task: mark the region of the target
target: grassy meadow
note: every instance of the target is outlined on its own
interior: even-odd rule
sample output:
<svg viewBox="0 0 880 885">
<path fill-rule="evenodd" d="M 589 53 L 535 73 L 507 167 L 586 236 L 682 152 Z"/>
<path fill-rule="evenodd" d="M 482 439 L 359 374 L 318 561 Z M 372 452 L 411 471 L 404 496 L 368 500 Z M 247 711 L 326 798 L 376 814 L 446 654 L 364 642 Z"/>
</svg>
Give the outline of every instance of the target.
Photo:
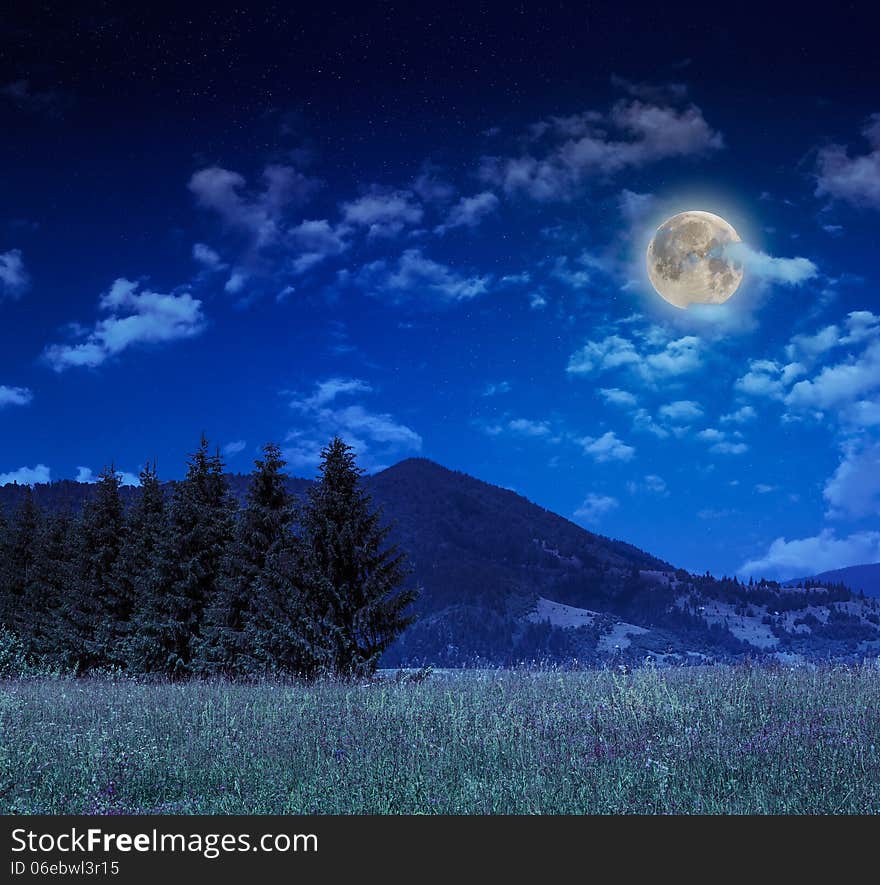
<svg viewBox="0 0 880 885">
<path fill-rule="evenodd" d="M 880 812 L 880 671 L 873 666 L 806 668 L 721 667 L 567 672 L 521 671 L 438 673 L 422 681 L 388 678 L 365 683 L 255 684 L 208 683 L 148 684 L 125 680 L 24 679 L 0 681 L 0 813 L 458 814 L 463 813 L 871 813 Z"/>
</svg>

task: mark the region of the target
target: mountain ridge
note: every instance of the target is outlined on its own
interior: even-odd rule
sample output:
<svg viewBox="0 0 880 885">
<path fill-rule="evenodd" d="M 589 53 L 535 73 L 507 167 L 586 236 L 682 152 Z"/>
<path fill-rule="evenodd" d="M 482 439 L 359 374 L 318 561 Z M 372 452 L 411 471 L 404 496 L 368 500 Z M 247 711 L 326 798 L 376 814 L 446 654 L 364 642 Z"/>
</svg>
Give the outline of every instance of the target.
<svg viewBox="0 0 880 885">
<path fill-rule="evenodd" d="M 825 582 L 842 583 L 857 592 L 864 592 L 867 596 L 880 597 L 880 562 L 859 564 L 821 572 L 812 576 L 793 580 L 785 583 L 795 585 L 802 584 L 808 581 L 821 583 Z"/>
<path fill-rule="evenodd" d="M 385 665 L 506 665 L 527 661 L 599 663 L 611 658 L 636 662 L 649 658 L 666 663 L 758 657 L 790 660 L 857 657 L 880 652 L 880 600 L 860 598 L 840 585 L 786 587 L 774 582 L 742 584 L 735 579 L 692 575 L 624 541 L 598 535 L 508 489 L 504 489 L 423 458 L 409 458 L 362 480 L 390 529 L 389 539 L 409 555 L 413 580 L 422 590 L 415 607 L 418 619 L 386 655 Z M 33 488 L 34 499 L 45 508 L 79 508 L 95 487 L 64 480 Z M 8 512 L 25 493 L 23 486 L 0 487 L 0 504 Z M 245 497 L 250 477 L 229 473 L 230 491 L 240 501 Z M 301 497 L 313 481 L 292 476 L 287 487 Z M 122 497 L 130 505 L 138 490 L 126 487 Z"/>
</svg>

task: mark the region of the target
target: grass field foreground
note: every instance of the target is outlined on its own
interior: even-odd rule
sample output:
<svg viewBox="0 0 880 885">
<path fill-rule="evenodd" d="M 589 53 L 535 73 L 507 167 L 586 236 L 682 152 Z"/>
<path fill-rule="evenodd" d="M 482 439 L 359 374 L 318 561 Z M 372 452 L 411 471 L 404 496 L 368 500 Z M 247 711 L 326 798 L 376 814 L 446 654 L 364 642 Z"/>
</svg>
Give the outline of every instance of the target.
<svg viewBox="0 0 880 885">
<path fill-rule="evenodd" d="M 878 813 L 880 802 L 880 669 L 867 666 L 804 668 L 721 667 L 563 672 L 511 671 L 435 674 L 422 682 L 385 679 L 368 683 L 236 684 L 217 682 L 147 684 L 124 680 L 25 679 L 0 681 L 0 813 L 135 813 L 330 814 L 393 813 Z"/>
</svg>

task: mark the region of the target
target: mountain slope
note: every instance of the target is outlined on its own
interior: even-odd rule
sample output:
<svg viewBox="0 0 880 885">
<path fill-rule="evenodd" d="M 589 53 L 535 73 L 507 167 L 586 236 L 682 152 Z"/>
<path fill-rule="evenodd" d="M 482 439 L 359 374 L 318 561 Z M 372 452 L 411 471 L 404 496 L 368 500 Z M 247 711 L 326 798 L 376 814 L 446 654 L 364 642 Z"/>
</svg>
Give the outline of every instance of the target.
<svg viewBox="0 0 880 885">
<path fill-rule="evenodd" d="M 857 565 L 824 572 L 809 578 L 800 579 L 789 584 L 801 584 L 807 581 L 822 583 L 840 583 L 857 592 L 863 592 L 866 596 L 875 597 L 880 597 L 880 563 Z"/>
<path fill-rule="evenodd" d="M 880 649 L 880 615 L 875 601 L 862 602 L 842 587 L 784 588 L 772 582 L 746 586 L 735 581 L 690 575 L 628 544 L 596 535 L 506 489 L 501 489 L 423 459 L 409 459 L 369 479 L 366 486 L 394 526 L 393 537 L 408 553 L 423 594 L 418 604 L 420 618 L 389 654 L 389 663 L 504 663 L 535 659 L 596 661 L 614 655 L 641 661 L 648 655 L 667 660 L 773 655 L 780 658 L 854 656 Z"/>
<path fill-rule="evenodd" d="M 386 665 L 507 664 L 531 660 L 596 662 L 612 656 L 622 659 L 680 661 L 768 655 L 783 658 L 855 657 L 880 652 L 880 600 L 861 599 L 840 585 L 783 587 L 771 581 L 747 586 L 732 580 L 692 575 L 628 544 L 594 534 L 514 493 L 423 459 L 409 459 L 363 481 L 391 528 L 390 538 L 407 553 L 413 570 L 412 579 L 422 590 L 417 606 L 418 620 L 387 654 Z M 43 507 L 79 509 L 95 487 L 65 481 L 33 489 L 35 498 Z M 8 513 L 25 493 L 21 486 L 0 487 L 0 504 Z M 249 477 L 229 475 L 232 492 L 241 501 L 246 494 Z M 311 482 L 293 478 L 288 485 L 294 494 L 303 496 Z M 124 497 L 130 504 L 138 490 L 124 489 Z"/>
<path fill-rule="evenodd" d="M 542 592 L 555 599 L 580 606 L 596 601 L 614 576 L 638 569 L 672 570 L 670 565 L 628 544 L 596 535 L 512 492 L 448 469 L 424 459 L 408 459 L 369 479 L 366 488 L 394 526 L 394 539 L 407 551 L 423 585 L 428 606 L 435 609 L 450 603 Z"/>
</svg>

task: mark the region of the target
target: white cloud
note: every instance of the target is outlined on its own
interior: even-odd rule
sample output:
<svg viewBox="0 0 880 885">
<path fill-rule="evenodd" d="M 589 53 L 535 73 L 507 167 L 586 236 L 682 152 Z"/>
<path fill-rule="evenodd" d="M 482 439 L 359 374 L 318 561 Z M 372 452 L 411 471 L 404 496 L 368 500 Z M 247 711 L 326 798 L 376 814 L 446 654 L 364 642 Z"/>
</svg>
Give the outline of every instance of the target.
<svg viewBox="0 0 880 885">
<path fill-rule="evenodd" d="M 307 431 L 297 430 L 292 430 L 285 436 L 285 444 L 282 454 L 290 468 L 294 470 L 311 470 L 317 467 L 321 460 L 321 452 L 330 439 L 319 438 Z M 346 442 L 352 444 L 350 437 Z"/>
<path fill-rule="evenodd" d="M 860 310 L 848 313 L 845 323 L 846 336 L 840 340 L 842 344 L 854 344 L 880 337 L 880 317 L 869 310 Z"/>
<path fill-rule="evenodd" d="M 635 192 L 628 189 L 623 189 L 618 196 L 618 207 L 623 217 L 630 229 L 644 222 L 649 215 L 655 210 L 657 202 L 656 197 L 652 194 Z"/>
<path fill-rule="evenodd" d="M 877 514 L 880 509 L 880 443 L 870 443 L 864 444 L 850 443 L 845 446 L 842 460 L 833 474 L 825 484 L 823 495 L 829 506 L 829 516 L 833 518 L 859 518 Z"/>
<path fill-rule="evenodd" d="M 505 381 L 498 382 L 492 382 L 487 384 L 482 393 L 482 396 L 489 397 L 510 392 L 511 386 L 509 382 Z"/>
<path fill-rule="evenodd" d="M 658 414 L 664 419 L 677 424 L 690 424 L 702 417 L 704 413 L 702 408 L 699 403 L 689 400 L 682 400 L 673 402 L 663 406 L 658 410 Z"/>
<path fill-rule="evenodd" d="M 862 131 L 869 144 L 869 152 L 851 157 L 845 145 L 831 144 L 818 150 L 816 168 L 816 195 L 829 197 L 860 207 L 880 209 L 880 114 L 874 114 L 868 120 Z"/>
<path fill-rule="evenodd" d="M 516 156 L 488 156 L 481 159 L 480 175 L 483 180 L 511 194 L 522 194 L 541 202 L 572 199 L 579 193 L 584 182 L 595 177 L 607 178 L 628 169 L 637 168 L 668 158 L 703 155 L 723 147 L 723 137 L 709 126 L 698 107 L 691 105 L 681 109 L 637 100 L 626 100 L 616 103 L 606 115 L 591 111 L 566 117 L 552 117 L 532 126 L 530 132 L 531 143 L 526 151 Z"/>
<path fill-rule="evenodd" d="M 720 422 L 727 424 L 744 424 L 753 420 L 758 416 L 756 411 L 751 405 L 745 405 L 730 413 L 725 414 L 720 417 Z"/>
<path fill-rule="evenodd" d="M 585 437 L 577 441 L 582 445 L 584 452 L 594 458 L 599 463 L 614 461 L 629 462 L 635 454 L 635 448 L 626 444 L 618 438 L 614 431 L 609 431 L 597 438 Z"/>
<path fill-rule="evenodd" d="M 654 474 L 650 474 L 644 477 L 644 483 L 647 489 L 658 494 L 664 494 L 667 490 L 667 483 L 660 477 Z"/>
<path fill-rule="evenodd" d="M 555 278 L 576 290 L 588 288 L 592 279 L 589 271 L 583 268 L 577 269 L 571 267 L 567 257 L 562 256 L 555 259 L 552 267 L 550 271 L 550 275 Z"/>
<path fill-rule="evenodd" d="M 529 294 L 529 305 L 531 310 L 540 310 L 545 308 L 548 303 L 543 293 L 538 291 Z"/>
<path fill-rule="evenodd" d="M 836 325 L 830 325 L 811 335 L 803 334 L 793 336 L 786 348 L 786 354 L 790 361 L 799 361 L 816 359 L 841 344 L 841 329 Z"/>
<path fill-rule="evenodd" d="M 618 388 L 600 388 L 598 392 L 605 399 L 606 403 L 627 408 L 636 406 L 637 402 L 637 398 L 631 392 Z"/>
<path fill-rule="evenodd" d="M 11 387 L 4 385 L 0 385 L 0 409 L 10 405 L 17 406 L 22 406 L 27 405 L 33 401 L 33 394 L 30 389 L 22 387 Z"/>
<path fill-rule="evenodd" d="M 567 368 L 567 372 L 573 374 L 586 374 L 596 372 L 613 370 L 623 367 L 641 366 L 642 362 L 642 357 L 637 351 L 633 342 L 618 335 L 612 335 L 598 341 L 588 341 L 570 357 Z"/>
<path fill-rule="evenodd" d="M 224 289 L 231 294 L 240 294 L 251 277 L 273 276 L 280 272 L 303 273 L 330 256 L 340 254 L 347 246 L 345 239 L 349 229 L 342 225 L 334 227 L 326 220 L 291 222 L 289 216 L 304 205 L 320 186 L 319 180 L 307 176 L 291 166 L 274 164 L 264 167 L 258 188 L 249 188 L 246 179 L 240 173 L 215 166 L 200 170 L 191 177 L 189 187 L 199 206 L 216 214 L 229 230 L 238 232 L 245 240 Z M 226 267 L 226 262 L 216 263 L 210 248 L 200 244 L 193 256 L 210 270 Z M 278 261 L 279 250 L 289 259 Z"/>
<path fill-rule="evenodd" d="M 702 364 L 701 342 L 696 336 L 686 336 L 664 343 L 649 335 L 645 341 L 652 350 L 643 354 L 630 339 L 615 334 L 598 341 L 589 341 L 570 357 L 566 372 L 573 374 L 585 374 L 623 369 L 631 371 L 646 382 L 653 383 L 660 379 L 681 376 L 697 370 Z"/>
<path fill-rule="evenodd" d="M 717 443 L 710 447 L 710 451 L 718 454 L 739 455 L 743 454 L 749 450 L 749 445 L 743 442 L 738 442 L 726 440 Z"/>
<path fill-rule="evenodd" d="M 368 393 L 372 391 L 372 387 L 366 382 L 360 379 L 339 377 L 333 377 L 316 383 L 314 393 L 305 399 L 296 401 L 310 410 L 324 406 L 343 395 L 357 393 Z"/>
<path fill-rule="evenodd" d="M 510 420 L 507 425 L 509 430 L 515 434 L 530 437 L 539 437 L 546 438 L 552 436 L 552 430 L 548 422 L 544 421 L 534 421 L 529 419 L 519 418 Z"/>
<path fill-rule="evenodd" d="M 701 347 L 701 341 L 696 336 L 685 336 L 669 342 L 662 350 L 646 356 L 645 361 L 650 374 L 663 377 L 677 376 L 693 372 L 702 366 Z"/>
<path fill-rule="evenodd" d="M 226 267 L 219 254 L 211 247 L 203 243 L 195 243 L 193 247 L 192 253 L 194 260 L 207 269 L 213 271 L 222 269 Z"/>
<path fill-rule="evenodd" d="M 30 277 L 25 268 L 21 250 L 15 249 L 0 254 L 0 300 L 6 297 L 13 299 L 17 299 L 26 292 L 30 284 Z"/>
<path fill-rule="evenodd" d="M 730 243 L 724 251 L 727 255 L 742 264 L 749 275 L 765 283 L 783 285 L 797 286 L 816 277 L 819 270 L 812 261 L 804 257 L 786 258 L 774 257 L 762 252 L 751 249 L 746 243 Z"/>
<path fill-rule="evenodd" d="M 880 425 L 880 401 L 867 399 L 857 401 L 847 407 L 842 416 L 848 423 L 855 427 L 869 428 Z"/>
<path fill-rule="evenodd" d="M 464 276 L 448 266 L 430 259 L 418 248 L 404 250 L 395 265 L 389 265 L 384 261 L 377 261 L 363 267 L 356 277 L 356 281 L 372 294 L 394 300 L 413 299 L 426 300 L 432 298 L 439 301 L 452 302 L 469 300 L 488 291 L 491 276 Z"/>
<path fill-rule="evenodd" d="M 317 383 L 311 395 L 293 397 L 291 407 L 303 417 L 306 427 L 293 429 L 287 436 L 283 454 L 293 469 L 311 469 L 319 463 L 321 450 L 335 434 L 356 450 L 361 466 L 369 470 L 378 470 L 387 465 L 383 459 L 398 457 L 402 454 L 420 451 L 422 444 L 421 436 L 389 414 L 372 412 L 360 404 L 339 405 L 339 398 L 372 391 L 371 385 L 361 379 L 345 378 L 331 378 Z"/>
<path fill-rule="evenodd" d="M 574 518 L 589 523 L 593 523 L 597 522 L 604 516 L 615 509 L 619 506 L 619 501 L 615 498 L 610 496 L 591 493 L 588 494 L 583 503 L 574 513 Z"/>
<path fill-rule="evenodd" d="M 345 430 L 357 435 L 362 435 L 374 442 L 390 444 L 408 450 L 420 450 L 422 443 L 422 437 L 410 428 L 397 421 L 387 414 L 378 414 L 370 412 L 360 405 L 351 405 L 334 411 L 332 418 L 333 422 Z"/>
<path fill-rule="evenodd" d="M 91 468 L 83 466 L 78 466 L 75 481 L 80 483 L 89 484 L 93 484 L 98 482 L 99 477 L 94 474 Z M 134 487 L 140 485 L 140 477 L 130 472 L 122 471 L 117 471 L 116 474 L 122 486 L 130 486 Z"/>
<path fill-rule="evenodd" d="M 296 292 L 296 288 L 291 285 L 285 285 L 277 295 L 275 299 L 277 303 L 282 303 L 292 295 Z"/>
<path fill-rule="evenodd" d="M 765 397 L 773 399 L 781 399 L 784 394 L 783 376 L 785 367 L 776 361 L 763 359 L 750 361 L 748 371 L 735 382 L 736 389 L 741 393 L 757 397 Z"/>
<path fill-rule="evenodd" d="M 647 494 L 654 494 L 662 497 L 668 495 L 668 489 L 666 481 L 661 477 L 655 474 L 649 474 L 644 477 L 642 481 L 632 481 L 628 482 L 627 487 L 629 492 L 634 495 Z"/>
<path fill-rule="evenodd" d="M 849 358 L 845 361 L 822 369 L 815 377 L 797 382 L 791 389 L 786 398 L 786 404 L 792 408 L 805 410 L 816 409 L 820 410 L 839 409 L 873 391 L 880 387 L 880 340 L 870 343 L 859 356 Z"/>
<path fill-rule="evenodd" d="M 421 199 L 424 203 L 441 205 L 447 203 L 455 197 L 456 187 L 441 177 L 438 169 L 429 163 L 423 169 L 412 184 L 412 189 Z"/>
<path fill-rule="evenodd" d="M 290 229 L 287 234 L 287 242 L 298 252 L 292 261 L 292 271 L 297 274 L 302 274 L 329 258 L 342 254 L 349 247 L 348 236 L 351 229 L 344 225 L 333 226 L 326 219 L 305 220 Z"/>
<path fill-rule="evenodd" d="M 696 434 L 697 438 L 710 444 L 710 452 L 718 454 L 733 455 L 739 455 L 744 453 L 749 450 L 748 444 L 736 439 L 731 440 L 726 432 L 715 428 L 706 428 Z"/>
<path fill-rule="evenodd" d="M 45 484 L 51 482 L 50 473 L 50 468 L 43 464 L 37 464 L 34 468 L 22 467 L 13 471 L 5 473 L 0 473 L 0 486 L 13 483 L 17 483 L 21 485 L 26 485 Z"/>
<path fill-rule="evenodd" d="M 148 289 L 138 292 L 139 284 L 120 277 L 99 300 L 99 308 L 109 315 L 97 321 L 93 328 L 85 333 L 84 339 L 78 343 L 49 345 L 43 354 L 56 373 L 75 367 L 96 367 L 135 344 L 163 343 L 195 337 L 203 331 L 205 324 L 200 301 L 186 292 L 175 294 L 161 294 Z"/>
<path fill-rule="evenodd" d="M 228 457 L 233 457 L 243 451 L 247 445 L 246 441 L 242 440 L 228 442 L 222 449 L 223 454 Z"/>
<path fill-rule="evenodd" d="M 697 438 L 707 442 L 717 442 L 725 439 L 725 433 L 715 428 L 708 428 L 700 431 L 696 434 Z"/>
<path fill-rule="evenodd" d="M 216 166 L 197 171 L 190 179 L 189 188 L 200 206 L 216 213 L 228 227 L 246 232 L 257 249 L 277 241 L 283 230 L 282 217 L 289 208 L 302 205 L 315 191 L 320 184 L 290 166 L 269 165 L 261 172 L 262 189 L 248 191 L 246 179 L 239 173 Z"/>
<path fill-rule="evenodd" d="M 774 540 L 764 555 L 744 563 L 738 571 L 740 575 L 759 577 L 776 577 L 783 579 L 806 577 L 819 573 L 849 566 L 880 561 L 880 532 L 874 531 L 859 532 L 838 538 L 833 530 L 824 529 L 819 535 L 788 541 L 782 536 Z"/>
<path fill-rule="evenodd" d="M 241 270 L 237 269 L 231 273 L 227 281 L 224 286 L 224 290 L 230 294 L 238 294 L 242 292 L 248 280 L 248 274 Z"/>
<path fill-rule="evenodd" d="M 670 431 L 656 422 L 649 411 L 644 408 L 639 408 L 633 414 L 633 426 L 635 430 L 642 432 L 648 432 L 661 439 L 669 437 Z"/>
<path fill-rule="evenodd" d="M 349 224 L 366 228 L 370 237 L 386 237 L 398 235 L 404 228 L 421 222 L 425 211 L 410 190 L 396 190 L 374 187 L 371 191 L 352 201 L 343 203 L 340 208 L 344 221 Z"/>
<path fill-rule="evenodd" d="M 476 227 L 489 215 L 496 211 L 500 204 L 498 197 L 490 191 L 484 191 L 470 197 L 462 197 L 456 205 L 452 206 L 445 222 L 436 228 L 437 233 L 442 233 L 447 230 L 459 227 Z"/>
</svg>

